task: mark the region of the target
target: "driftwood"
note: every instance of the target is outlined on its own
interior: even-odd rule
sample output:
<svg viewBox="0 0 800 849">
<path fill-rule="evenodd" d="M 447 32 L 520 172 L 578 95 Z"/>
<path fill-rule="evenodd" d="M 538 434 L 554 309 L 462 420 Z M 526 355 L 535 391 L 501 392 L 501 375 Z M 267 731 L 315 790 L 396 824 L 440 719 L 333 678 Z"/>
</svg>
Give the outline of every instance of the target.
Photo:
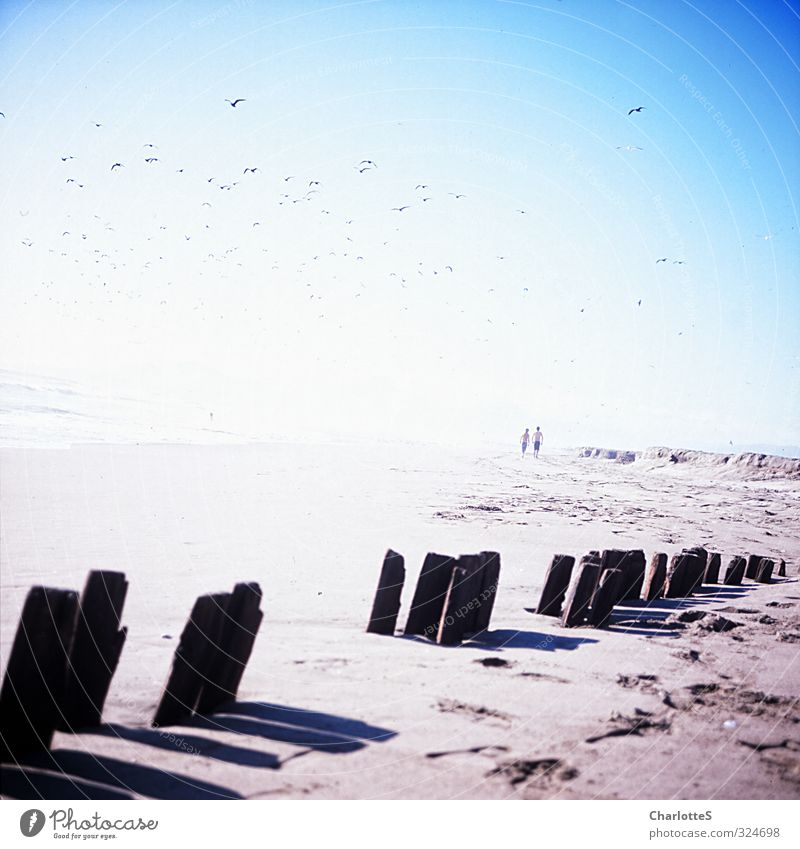
<svg viewBox="0 0 800 849">
<path fill-rule="evenodd" d="M 404 557 L 390 549 L 385 555 L 369 621 L 367 627 L 366 632 L 392 636 L 395 630 L 401 602 L 401 595 L 405 578 Z"/>
</svg>

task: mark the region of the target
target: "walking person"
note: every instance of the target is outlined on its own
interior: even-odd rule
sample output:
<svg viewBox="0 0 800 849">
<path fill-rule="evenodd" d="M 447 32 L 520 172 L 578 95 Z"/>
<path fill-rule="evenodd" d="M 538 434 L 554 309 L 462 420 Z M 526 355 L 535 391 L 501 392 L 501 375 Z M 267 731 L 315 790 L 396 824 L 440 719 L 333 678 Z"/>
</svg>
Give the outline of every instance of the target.
<svg viewBox="0 0 800 849">
<path fill-rule="evenodd" d="M 522 457 L 524 458 L 526 452 L 531 439 L 531 436 L 529 432 L 529 428 L 526 428 L 520 439 L 521 448 L 522 452 Z"/>
<path fill-rule="evenodd" d="M 540 446 L 543 441 L 543 434 L 540 430 L 538 425 L 535 432 L 533 435 L 533 446 L 534 458 L 538 458 Z M 526 431 L 527 434 L 527 428 Z"/>
</svg>

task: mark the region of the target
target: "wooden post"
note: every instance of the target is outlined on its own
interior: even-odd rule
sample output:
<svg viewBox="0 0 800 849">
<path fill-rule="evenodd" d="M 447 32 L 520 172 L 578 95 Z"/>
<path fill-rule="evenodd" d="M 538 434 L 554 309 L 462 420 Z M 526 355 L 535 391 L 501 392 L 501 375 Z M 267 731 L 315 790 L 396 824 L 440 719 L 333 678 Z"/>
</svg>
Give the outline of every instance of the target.
<svg viewBox="0 0 800 849">
<path fill-rule="evenodd" d="M 459 566 L 454 566 L 451 571 L 451 575 L 436 635 L 436 642 L 445 645 L 451 645 L 460 643 L 463 637 L 464 619 L 456 614 L 463 594 L 463 586 L 468 583 L 469 576 L 466 569 Z"/>
<path fill-rule="evenodd" d="M 708 562 L 706 566 L 704 578 L 704 583 L 711 584 L 715 584 L 719 583 L 719 574 L 721 563 L 721 555 L 718 553 L 709 553 Z"/>
<path fill-rule="evenodd" d="M 786 577 L 786 570 L 785 572 L 786 563 L 784 559 L 780 559 L 779 563 L 778 572 L 778 577 Z"/>
<path fill-rule="evenodd" d="M 687 596 L 689 592 L 691 577 L 688 571 L 689 557 L 684 553 L 680 553 L 672 556 L 668 566 L 665 581 L 665 588 L 664 593 L 666 598 L 679 598 Z"/>
<path fill-rule="evenodd" d="M 64 698 L 69 654 L 74 636 L 78 607 L 78 592 L 41 586 L 34 586 L 29 590 L 22 611 L 0 691 L 0 761 L 13 761 L 25 753 L 48 749 L 59 720 Z"/>
<path fill-rule="evenodd" d="M 607 569 L 602 571 L 597 587 L 594 592 L 588 616 L 589 624 L 599 628 L 606 627 L 610 618 L 613 608 L 619 597 L 621 591 L 620 587 L 624 579 L 624 573 L 622 569 Z"/>
<path fill-rule="evenodd" d="M 571 581 L 563 607 L 561 622 L 563 627 L 574 627 L 584 624 L 601 571 L 601 567 L 594 557 L 583 557 Z"/>
<path fill-rule="evenodd" d="M 768 584 L 771 583 L 771 579 L 774 567 L 774 560 L 767 558 L 763 558 L 760 562 L 755 580 L 760 583 Z"/>
<path fill-rule="evenodd" d="M 198 596 L 174 654 L 172 669 L 152 723 L 153 727 L 176 724 L 181 720 L 192 716 L 198 704 L 204 684 L 208 677 L 212 660 L 221 637 L 227 608 L 231 598 L 230 592 Z"/>
<path fill-rule="evenodd" d="M 482 577 L 480 602 L 477 614 L 473 622 L 474 632 L 484 632 L 489 626 L 497 592 L 501 564 L 500 553 L 492 551 L 483 551 L 478 555 L 482 563 Z"/>
<path fill-rule="evenodd" d="M 126 629 L 120 629 L 120 621 L 128 587 L 124 573 L 111 571 L 90 571 L 79 604 L 75 636 L 70 654 L 63 711 L 58 726 L 59 730 L 70 731 L 83 727 L 95 727 L 101 724 L 103 707 L 126 639 Z"/>
<path fill-rule="evenodd" d="M 682 553 L 686 559 L 686 590 L 685 595 L 690 596 L 699 590 L 702 586 L 704 576 L 707 553 L 704 549 L 695 548 L 687 550 L 685 548 Z"/>
<path fill-rule="evenodd" d="M 263 616 L 259 607 L 262 596 L 258 583 L 239 583 L 235 586 L 223 615 L 222 630 L 217 644 L 213 647 L 208 666 L 208 672 L 195 711 L 204 714 L 211 713 L 224 702 L 235 700 L 240 682 L 251 653 Z"/>
<path fill-rule="evenodd" d="M 557 617 L 561 615 L 561 608 L 569 586 L 573 568 L 575 563 L 575 558 L 569 555 L 561 554 L 555 554 L 546 573 L 545 579 L 536 613 L 542 615 Z"/>
<path fill-rule="evenodd" d="M 404 633 L 408 635 L 413 634 L 423 635 L 433 640 L 436 638 L 450 582 L 452 570 L 455 561 L 453 557 L 429 552 L 425 558 L 415 590 Z"/>
<path fill-rule="evenodd" d="M 663 598 L 667 567 L 667 554 L 658 552 L 652 555 L 643 586 L 642 596 L 643 600 L 652 601 L 662 597 Z"/>
<path fill-rule="evenodd" d="M 767 559 L 764 555 L 756 554 L 750 554 L 747 558 L 746 566 L 744 576 L 749 579 L 755 580 L 760 562 L 763 559 Z"/>
<path fill-rule="evenodd" d="M 746 562 L 744 558 L 739 556 L 732 556 L 729 560 L 726 570 L 723 585 L 741 585 L 746 566 Z"/>
<path fill-rule="evenodd" d="M 621 595 L 620 600 L 636 600 L 640 598 L 645 577 L 646 561 L 644 550 L 628 550 L 618 567 L 622 573 L 619 586 Z"/>
<path fill-rule="evenodd" d="M 392 636 L 394 633 L 401 603 L 401 597 L 405 576 L 404 557 L 390 548 L 385 555 L 369 621 L 366 632 Z"/>
</svg>

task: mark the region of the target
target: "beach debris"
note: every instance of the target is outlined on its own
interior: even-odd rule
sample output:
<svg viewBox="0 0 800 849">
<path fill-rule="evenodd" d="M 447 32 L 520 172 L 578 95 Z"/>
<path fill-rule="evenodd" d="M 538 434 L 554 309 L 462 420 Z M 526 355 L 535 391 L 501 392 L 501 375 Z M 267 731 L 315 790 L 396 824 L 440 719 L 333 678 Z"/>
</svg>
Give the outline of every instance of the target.
<svg viewBox="0 0 800 849">
<path fill-rule="evenodd" d="M 487 719 L 499 720 L 505 722 L 510 722 L 514 719 L 511 715 L 495 709 L 481 705 L 473 705 L 453 699 L 440 699 L 437 703 L 437 708 L 440 712 L 449 713 L 463 714 L 473 720 L 480 721 Z"/>
<path fill-rule="evenodd" d="M 48 749 L 56 729 L 63 704 L 69 659 L 69 649 L 72 643 L 78 614 L 79 597 L 76 591 L 34 585 L 29 591 L 25 600 L 0 691 L 0 761 L 15 761 L 23 753 Z"/>
<path fill-rule="evenodd" d="M 668 731 L 671 727 L 671 721 L 665 718 L 661 719 L 655 718 L 651 712 L 637 708 L 632 716 L 616 713 L 611 716 L 610 721 L 618 726 L 602 734 L 592 736 L 586 739 L 586 743 L 594 743 L 607 738 L 623 736 L 642 736 L 645 732 L 656 731 Z"/>
<path fill-rule="evenodd" d="M 126 640 L 127 628 L 119 628 L 128 586 L 125 574 L 120 572 L 95 570 L 90 572 L 80 598 L 75 632 L 70 652 L 63 708 L 58 728 L 64 732 L 84 727 L 95 727 L 101 725 L 103 707 Z"/>
<path fill-rule="evenodd" d="M 261 591 L 258 583 L 237 583 L 231 593 L 220 593 L 201 596 L 196 600 L 175 652 L 169 677 L 152 723 L 154 728 L 175 724 L 198 713 L 211 713 L 224 702 L 235 699 L 243 673 L 250 656 L 264 614 L 260 611 Z"/>
<path fill-rule="evenodd" d="M 663 597 L 667 566 L 667 553 L 657 552 L 652 555 L 645 577 L 642 590 L 642 598 L 647 601 L 652 601 L 657 599 Z"/>
<path fill-rule="evenodd" d="M 515 760 L 498 764 L 487 776 L 501 776 L 506 777 L 512 786 L 524 783 L 532 782 L 541 785 L 547 786 L 554 781 L 571 781 L 578 777 L 579 772 L 576 768 L 568 766 L 560 758 L 544 758 L 533 760 Z"/>
<path fill-rule="evenodd" d="M 715 584 L 719 582 L 719 574 L 721 563 L 721 557 L 720 553 L 713 552 L 715 553 L 709 553 L 703 583 L 710 584 Z"/>
<path fill-rule="evenodd" d="M 672 624 L 694 624 L 696 630 L 711 632 L 726 632 L 741 626 L 743 623 L 738 622 L 711 613 L 707 611 L 695 610 L 688 610 L 667 617 L 666 622 Z"/>
<path fill-rule="evenodd" d="M 369 621 L 366 629 L 368 633 L 372 633 L 393 636 L 401 603 L 401 595 L 405 578 L 404 557 L 390 548 L 385 555 Z"/>
<path fill-rule="evenodd" d="M 432 752 L 426 753 L 425 757 L 431 759 L 460 754 L 479 754 L 487 751 L 494 752 L 509 752 L 508 747 L 500 745 L 482 745 L 464 749 Z"/>
<path fill-rule="evenodd" d="M 736 720 L 732 719 L 727 719 L 722 724 L 725 729 L 731 730 L 736 728 L 738 724 Z"/>
<path fill-rule="evenodd" d="M 595 555 L 589 554 L 582 557 L 579 565 L 572 578 L 563 607 L 561 623 L 565 627 L 576 627 L 584 624 L 588 614 L 595 588 L 599 580 L 601 571 L 600 558 Z"/>
<path fill-rule="evenodd" d="M 727 565 L 723 585 L 740 585 L 745 574 L 746 564 L 745 558 L 738 556 L 732 556 Z"/>
<path fill-rule="evenodd" d="M 561 608 L 568 589 L 572 572 L 575 562 L 575 558 L 569 555 L 561 554 L 555 554 L 547 571 L 538 606 L 535 610 L 537 614 L 557 617 L 561 615 Z"/>
<path fill-rule="evenodd" d="M 505 668 L 510 667 L 514 664 L 512 662 L 502 658 L 494 657 L 490 656 L 490 657 L 479 658 L 474 660 L 473 662 L 483 665 L 485 667 L 503 667 Z"/>
</svg>

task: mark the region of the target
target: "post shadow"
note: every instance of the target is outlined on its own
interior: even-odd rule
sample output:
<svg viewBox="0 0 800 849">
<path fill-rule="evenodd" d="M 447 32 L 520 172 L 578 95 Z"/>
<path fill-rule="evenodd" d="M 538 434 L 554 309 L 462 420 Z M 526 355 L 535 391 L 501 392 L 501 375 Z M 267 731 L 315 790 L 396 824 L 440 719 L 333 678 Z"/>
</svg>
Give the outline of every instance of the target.
<svg viewBox="0 0 800 849">
<path fill-rule="evenodd" d="M 6 797 L 24 800 L 60 800 L 131 800 L 135 798 L 131 793 L 100 783 L 85 781 L 72 776 L 17 765 L 3 764 L 0 768 L 0 794 Z"/>
<path fill-rule="evenodd" d="M 153 767 L 77 750 L 58 749 L 48 752 L 38 753 L 18 762 L 23 770 L 30 768 L 34 771 L 47 770 L 71 783 L 96 784 L 125 793 L 165 800 L 209 800 L 242 798 L 240 794 L 228 788 L 188 776 Z M 71 798 L 84 798 L 76 787 L 76 794 Z"/>
<path fill-rule="evenodd" d="M 189 756 L 198 755 L 202 757 L 253 768 L 279 769 L 282 763 L 276 754 L 228 744 L 203 736 L 188 734 L 178 727 L 172 726 L 164 730 L 156 730 L 148 728 L 134 728 L 113 724 L 106 724 L 96 729 L 88 729 L 83 733 L 91 733 L 146 745 L 178 754 L 182 752 Z"/>
<path fill-rule="evenodd" d="M 476 635 L 461 645 L 465 647 L 478 648 L 488 651 L 499 651 L 505 649 L 528 649 L 544 651 L 575 650 L 585 644 L 598 643 L 597 639 L 590 637 L 580 637 L 564 636 L 553 633 L 547 633 L 509 629 L 497 629 Z"/>
<path fill-rule="evenodd" d="M 186 723 L 192 727 L 255 736 L 302 747 L 330 754 L 344 754 L 364 749 L 369 742 L 383 742 L 397 735 L 396 731 L 375 726 L 355 719 L 292 707 L 259 702 L 230 702 L 223 705 L 212 716 L 197 715 Z"/>
</svg>

